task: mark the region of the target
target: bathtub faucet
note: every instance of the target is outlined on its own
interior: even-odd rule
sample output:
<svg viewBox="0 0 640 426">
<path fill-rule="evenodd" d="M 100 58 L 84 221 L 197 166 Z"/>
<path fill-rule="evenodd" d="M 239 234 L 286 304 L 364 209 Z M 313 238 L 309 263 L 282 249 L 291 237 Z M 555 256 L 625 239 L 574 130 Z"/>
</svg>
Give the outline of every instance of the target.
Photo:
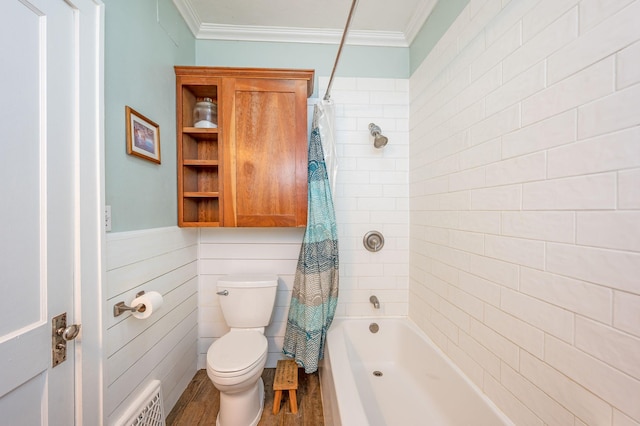
<svg viewBox="0 0 640 426">
<path fill-rule="evenodd" d="M 378 299 L 377 296 L 373 295 L 371 295 L 369 300 L 373 305 L 375 309 L 379 309 L 380 308 L 380 304 Z"/>
</svg>

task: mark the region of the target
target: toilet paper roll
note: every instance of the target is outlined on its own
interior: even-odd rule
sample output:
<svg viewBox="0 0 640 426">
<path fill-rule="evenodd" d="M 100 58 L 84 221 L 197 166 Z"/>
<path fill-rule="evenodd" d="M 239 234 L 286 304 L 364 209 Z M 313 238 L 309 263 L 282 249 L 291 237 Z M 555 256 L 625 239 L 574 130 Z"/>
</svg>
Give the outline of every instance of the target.
<svg viewBox="0 0 640 426">
<path fill-rule="evenodd" d="M 139 303 L 144 305 L 139 311 L 131 313 L 135 318 L 142 319 L 148 318 L 150 315 L 161 307 L 163 303 L 163 296 L 159 293 L 154 291 L 150 291 L 136 298 L 131 302 L 131 306 L 137 306 Z"/>
</svg>

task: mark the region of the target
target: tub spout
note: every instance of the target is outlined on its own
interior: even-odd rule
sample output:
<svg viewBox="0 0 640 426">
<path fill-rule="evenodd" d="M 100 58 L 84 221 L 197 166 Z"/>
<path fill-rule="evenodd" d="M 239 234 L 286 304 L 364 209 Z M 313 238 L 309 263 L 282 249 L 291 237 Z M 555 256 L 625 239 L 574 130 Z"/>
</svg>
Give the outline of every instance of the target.
<svg viewBox="0 0 640 426">
<path fill-rule="evenodd" d="M 380 304 L 378 299 L 377 296 L 373 295 L 371 295 L 369 300 L 373 305 L 375 309 L 379 309 L 380 308 Z"/>
</svg>

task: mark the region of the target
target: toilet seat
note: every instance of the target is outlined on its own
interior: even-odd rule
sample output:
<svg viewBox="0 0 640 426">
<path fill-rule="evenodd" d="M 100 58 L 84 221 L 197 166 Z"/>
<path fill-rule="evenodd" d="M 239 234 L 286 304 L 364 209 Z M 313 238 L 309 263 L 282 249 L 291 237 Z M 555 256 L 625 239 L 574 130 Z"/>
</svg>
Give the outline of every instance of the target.
<svg viewBox="0 0 640 426">
<path fill-rule="evenodd" d="M 212 373 L 220 377 L 233 377 L 241 375 L 254 368 L 257 364 L 261 364 L 266 357 L 268 345 L 266 337 L 262 334 L 256 331 L 236 331 L 232 330 L 212 344 L 207 352 L 207 365 Z"/>
</svg>

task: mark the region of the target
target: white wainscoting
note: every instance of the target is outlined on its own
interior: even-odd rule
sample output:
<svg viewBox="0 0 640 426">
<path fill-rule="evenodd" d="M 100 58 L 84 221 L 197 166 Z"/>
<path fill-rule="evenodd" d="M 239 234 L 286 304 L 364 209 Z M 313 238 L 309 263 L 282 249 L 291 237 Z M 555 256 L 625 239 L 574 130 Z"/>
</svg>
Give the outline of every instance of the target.
<svg viewBox="0 0 640 426">
<path fill-rule="evenodd" d="M 299 252 L 305 228 L 217 228 L 201 230 L 200 243 L 199 326 L 198 369 L 206 368 L 206 353 L 210 345 L 229 330 L 220 309 L 216 287 L 219 277 L 229 274 L 250 273 L 265 273 L 278 275 L 279 279 L 276 301 L 271 323 L 264 332 L 269 344 L 266 368 L 274 368 L 278 360 L 283 357 L 282 350 L 287 318 Z"/>
<path fill-rule="evenodd" d="M 107 354 L 105 411 L 110 425 L 127 408 L 129 402 L 152 380 L 161 379 L 165 414 L 170 411 L 196 372 L 198 277 L 198 230 L 169 227 L 149 230 L 107 234 L 107 297 L 105 311 L 106 334 L 104 339 Z M 140 290 L 161 292 L 164 299 L 163 307 L 146 319 L 139 320 L 126 313 L 117 317 L 113 317 L 113 305 L 123 300 L 128 306 Z"/>
</svg>

